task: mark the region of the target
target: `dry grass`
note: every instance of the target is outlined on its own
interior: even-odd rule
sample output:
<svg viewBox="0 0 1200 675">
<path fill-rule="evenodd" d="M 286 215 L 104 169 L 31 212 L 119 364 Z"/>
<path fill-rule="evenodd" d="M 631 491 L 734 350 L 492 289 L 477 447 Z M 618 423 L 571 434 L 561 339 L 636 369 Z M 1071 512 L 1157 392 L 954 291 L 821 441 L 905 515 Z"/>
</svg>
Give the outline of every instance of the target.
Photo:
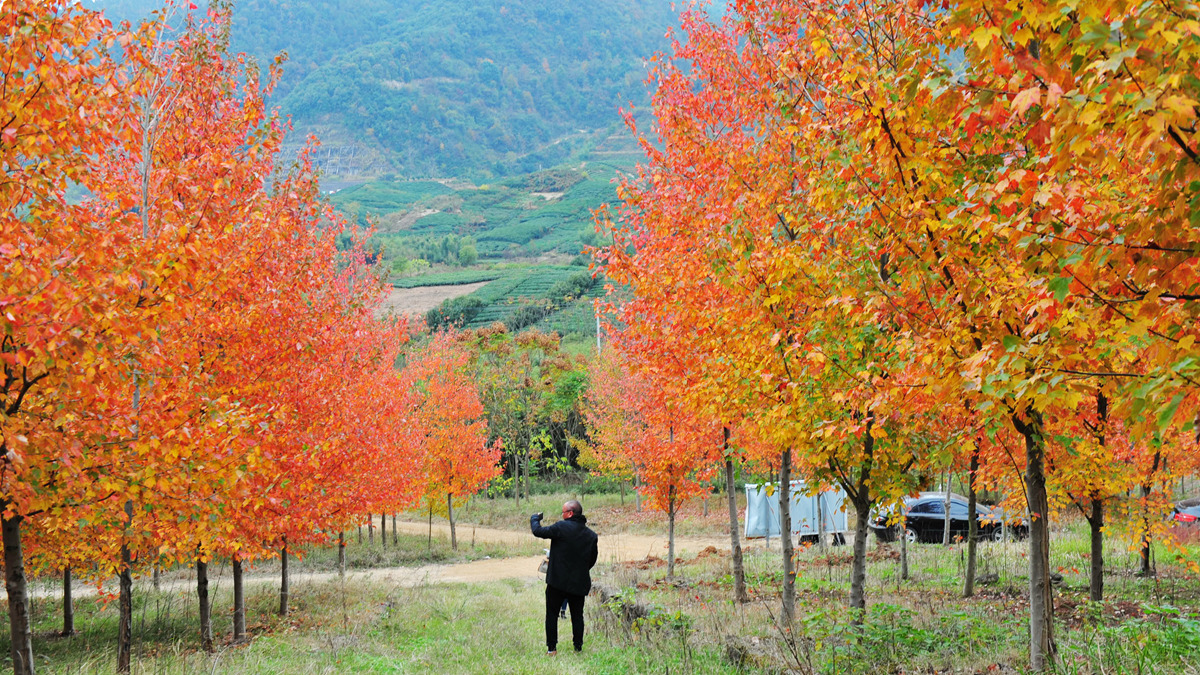
<svg viewBox="0 0 1200 675">
<path fill-rule="evenodd" d="M 972 599 L 960 598 L 964 546 L 916 545 L 910 548 L 910 579 L 899 579 L 898 547 L 872 544 L 868 569 L 868 614 L 857 628 L 846 608 L 850 555 L 846 547 L 801 549 L 797 554 L 797 622 L 786 629 L 778 625 L 781 577 L 778 543 L 770 551 L 757 544 L 747 549 L 746 570 L 754 601 L 744 606 L 733 604 L 729 554 L 712 549 L 682 560 L 675 579 L 666 580 L 664 562 L 654 559 L 597 568 L 596 584 L 617 593 L 612 600 L 588 599 L 588 644 L 582 656 L 564 652 L 552 662 L 543 655 L 541 627 L 542 586 L 535 578 L 408 588 L 389 583 L 299 583 L 293 589 L 293 614 L 285 620 L 273 615 L 277 600 L 273 587 L 256 587 L 249 596 L 252 643 L 242 646 L 223 644 L 217 656 L 197 652 L 195 599 L 192 593 L 140 593 L 136 600 L 136 673 L 548 672 L 614 673 L 661 672 L 938 673 L 1023 672 L 1025 668 L 1027 600 L 1024 543 L 981 544 L 980 571 L 998 576 Z M 1086 602 L 1086 531 L 1068 520 L 1054 531 L 1054 565 L 1065 570 L 1057 593 L 1059 673 L 1200 673 L 1200 579 L 1174 562 L 1165 547 L 1156 549 L 1158 575 L 1148 579 L 1131 574 L 1136 562 L 1124 543 L 1113 539 L 1109 548 L 1108 601 L 1100 606 Z M 46 637 L 57 625 L 56 607 L 45 599 L 36 603 L 38 669 L 52 673 L 112 672 L 116 607 L 89 600 L 79 602 L 80 635 L 66 640 Z M 215 597 L 216 630 L 229 635 L 228 586 L 220 586 Z M 593 500 L 601 514 L 606 502 Z"/>
<path fill-rule="evenodd" d="M 563 502 L 572 499 L 580 500 L 590 525 L 610 533 L 660 535 L 667 530 L 667 516 L 665 512 L 650 509 L 643 503 L 641 511 L 637 507 L 633 493 L 629 492 L 623 498 L 619 493 L 585 494 L 579 492 L 564 491 L 555 493 L 535 495 L 529 500 L 474 498 L 455 514 L 458 522 L 502 529 L 522 529 L 527 526 L 529 514 L 540 511 L 551 515 L 559 513 Z M 677 536 L 685 537 L 728 536 L 729 522 L 727 501 L 724 495 L 715 494 L 709 499 L 707 516 L 701 500 L 691 500 L 680 507 L 677 517 L 676 528 Z M 428 513 L 412 512 L 405 517 L 414 520 L 426 520 Z M 739 494 L 739 519 L 744 517 L 745 495 Z M 435 522 L 445 522 L 444 518 L 435 517 Z"/>
</svg>

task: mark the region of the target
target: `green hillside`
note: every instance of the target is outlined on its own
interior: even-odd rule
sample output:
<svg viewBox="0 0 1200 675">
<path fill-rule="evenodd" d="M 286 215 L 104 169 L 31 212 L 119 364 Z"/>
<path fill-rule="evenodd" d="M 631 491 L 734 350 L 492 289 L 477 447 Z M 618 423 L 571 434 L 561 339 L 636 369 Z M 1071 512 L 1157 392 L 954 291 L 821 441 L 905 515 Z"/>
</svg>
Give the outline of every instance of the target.
<svg viewBox="0 0 1200 675">
<path fill-rule="evenodd" d="M 646 101 L 644 58 L 665 47 L 664 34 L 675 17 L 669 0 L 607 0 L 597 3 L 539 0 L 236 0 L 231 45 L 265 63 L 282 51 L 289 55 L 275 101 L 294 119 L 294 143 L 315 132 L 323 143 L 315 157 L 332 203 L 359 223 L 377 226 L 374 242 L 397 287 L 491 282 L 471 295 L 448 302 L 430 314 L 431 323 L 478 327 L 499 321 L 516 330 L 532 327 L 556 331 L 585 346 L 595 337 L 594 300 L 604 289 L 590 279 L 581 249 L 597 242 L 591 213 L 603 203 L 615 201 L 614 177 L 644 156 L 618 117 L 618 106 Z M 154 0 L 102 0 L 96 3 L 115 20 L 136 20 L 161 5 Z"/>
<path fill-rule="evenodd" d="M 606 162 L 585 162 L 575 168 L 562 168 L 518 176 L 489 184 L 449 183 L 429 181 L 373 181 L 340 191 L 330 197 L 332 203 L 361 224 L 376 223 L 375 243 L 397 278 L 423 273 L 431 265 L 440 268 L 469 267 L 478 262 L 555 260 L 564 264 L 575 258 L 585 246 L 597 243 L 591 212 L 602 204 L 615 202 L 616 165 Z"/>
<path fill-rule="evenodd" d="M 233 47 L 265 61 L 284 51 L 289 58 L 277 97 L 301 133 L 317 130 L 332 155 L 329 176 L 344 179 L 393 173 L 405 178 L 463 176 L 482 181 L 552 167 L 587 150 L 619 123 L 618 106 L 646 101 L 644 58 L 666 46 L 664 34 L 676 16 L 668 0 L 473 0 L 241 0 L 234 3 Z M 158 4 L 147 0 L 106 0 L 96 3 L 116 19 L 139 17 Z"/>
<path fill-rule="evenodd" d="M 471 294 L 448 300 L 425 314 L 424 319 L 431 328 L 450 326 L 480 328 L 502 322 L 510 332 L 531 329 L 558 333 L 572 349 L 587 349 L 595 342 L 596 328 L 595 300 L 606 294 L 604 277 L 594 278 L 589 270 L 575 266 L 543 265 L 505 265 L 489 272 L 475 271 L 480 276 L 472 281 L 492 280 Z M 408 287 L 422 283 L 433 285 L 447 282 L 446 275 L 427 275 L 396 284 Z"/>
</svg>

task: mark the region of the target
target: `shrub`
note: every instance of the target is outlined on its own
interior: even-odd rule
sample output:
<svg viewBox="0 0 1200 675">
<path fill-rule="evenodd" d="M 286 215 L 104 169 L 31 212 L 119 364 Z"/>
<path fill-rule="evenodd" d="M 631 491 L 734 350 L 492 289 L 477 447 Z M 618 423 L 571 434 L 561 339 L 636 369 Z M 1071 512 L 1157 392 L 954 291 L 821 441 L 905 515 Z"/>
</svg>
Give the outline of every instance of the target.
<svg viewBox="0 0 1200 675">
<path fill-rule="evenodd" d="M 554 310 L 550 307 L 539 303 L 537 304 L 528 304 L 521 307 L 507 317 L 504 322 L 507 329 L 511 332 L 515 332 L 534 324 L 543 319 Z"/>
<path fill-rule="evenodd" d="M 561 281 L 557 282 L 549 291 L 548 296 L 552 300 L 558 302 L 570 301 L 584 296 L 591 290 L 596 281 L 589 272 L 578 272 Z"/>
<path fill-rule="evenodd" d="M 467 325 L 487 304 L 481 299 L 471 296 L 464 296 L 445 301 L 436 308 L 428 311 L 425 317 L 426 323 L 431 330 L 437 330 L 444 327 L 461 327 Z"/>
<path fill-rule="evenodd" d="M 462 266 L 470 266 L 475 264 L 478 260 L 478 253 L 474 244 L 464 244 L 459 248 L 458 255 L 458 263 Z"/>
</svg>

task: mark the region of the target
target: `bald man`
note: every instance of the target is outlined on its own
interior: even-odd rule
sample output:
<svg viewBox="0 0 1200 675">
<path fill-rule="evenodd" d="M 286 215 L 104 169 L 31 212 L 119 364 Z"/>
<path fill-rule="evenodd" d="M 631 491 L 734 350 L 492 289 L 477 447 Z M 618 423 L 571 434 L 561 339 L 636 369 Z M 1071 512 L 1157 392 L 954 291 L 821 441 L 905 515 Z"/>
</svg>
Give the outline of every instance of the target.
<svg viewBox="0 0 1200 675">
<path fill-rule="evenodd" d="M 585 599 L 591 588 L 590 570 L 596 563 L 598 556 L 598 535 L 589 528 L 580 503 L 574 499 L 563 504 L 562 520 L 544 528 L 541 524 L 542 513 L 533 514 L 530 521 L 532 534 L 537 537 L 551 540 L 547 576 L 545 622 L 547 655 L 556 656 L 558 612 L 565 600 L 568 604 L 571 615 L 573 643 L 576 653 L 582 650 L 584 629 L 583 610 Z"/>
</svg>

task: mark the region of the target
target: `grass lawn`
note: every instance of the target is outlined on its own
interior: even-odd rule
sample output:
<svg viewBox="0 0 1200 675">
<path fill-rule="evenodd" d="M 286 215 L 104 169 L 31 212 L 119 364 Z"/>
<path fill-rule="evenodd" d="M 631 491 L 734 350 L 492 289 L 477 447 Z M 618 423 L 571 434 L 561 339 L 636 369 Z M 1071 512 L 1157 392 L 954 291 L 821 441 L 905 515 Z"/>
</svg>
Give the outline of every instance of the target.
<svg viewBox="0 0 1200 675">
<path fill-rule="evenodd" d="M 663 672 L 665 666 L 680 672 L 737 672 L 722 661 L 716 645 L 680 652 L 674 640 L 643 639 L 635 650 L 621 636 L 603 630 L 596 616 L 605 610 L 592 602 L 587 617 L 596 629 L 588 637 L 584 654 L 572 653 L 568 621 L 560 625 L 560 646 L 565 648 L 555 660 L 546 657 L 541 619 L 545 585 L 533 579 L 466 585 L 425 586 L 413 588 L 363 583 L 295 584 L 291 594 L 292 612 L 286 619 L 273 614 L 278 604 L 275 589 L 259 586 L 247 593 L 250 644 L 233 646 L 222 640 L 215 655 L 197 651 L 197 613 L 193 594 L 140 593 L 135 596 L 134 673 L 559 673 Z M 51 638 L 58 617 L 46 615 L 47 601 L 43 600 L 34 644 L 40 673 L 111 673 L 115 665 L 116 607 L 88 599 L 76 603 L 79 634 L 70 638 Z M 214 629 L 227 638 L 231 629 L 228 592 L 215 594 Z"/>
<path fill-rule="evenodd" d="M 615 595 L 606 604 L 592 596 L 587 605 L 588 638 L 583 655 L 569 650 L 569 622 L 560 622 L 560 656 L 545 657 L 541 621 L 543 585 L 533 577 L 482 583 L 408 586 L 376 580 L 329 581 L 293 580 L 290 617 L 277 617 L 277 586 L 272 582 L 247 584 L 249 645 L 230 645 L 230 594 L 227 565 L 214 565 L 214 621 L 219 643 L 217 654 L 199 653 L 195 593 L 186 587 L 169 592 L 135 592 L 135 673 L 667 673 L 785 672 L 812 673 L 1025 673 L 1027 647 L 1026 546 L 1023 542 L 980 543 L 979 573 L 997 575 L 971 599 L 960 598 L 966 546 L 912 545 L 909 551 L 910 578 L 899 579 L 899 546 L 869 543 L 867 596 L 869 608 L 862 626 L 854 626 L 846 606 L 851 553 L 848 547 L 802 547 L 796 552 L 798 621 L 787 631 L 777 625 L 782 577 L 777 539 L 768 550 L 760 539 L 747 545 L 745 567 L 753 599 L 746 607 L 732 604 L 729 554 L 712 550 L 680 561 L 675 579 L 667 580 L 664 561 L 653 559 L 597 567 L 595 583 Z M 1052 563 L 1064 576 L 1055 593 L 1059 673 L 1200 673 L 1200 579 L 1175 561 L 1172 548 L 1155 547 L 1156 577 L 1140 578 L 1126 541 L 1110 539 L 1105 603 L 1087 602 L 1085 530 L 1077 520 L 1063 519 L 1053 528 Z M 66 639 L 50 635 L 60 626 L 57 600 L 43 596 L 33 603 L 39 673 L 110 673 L 115 663 L 116 604 L 85 597 L 76 603 L 78 635 Z M 660 533 L 665 524 L 661 514 L 634 511 L 632 497 L 564 492 L 535 496 L 532 502 L 478 499 L 460 511 L 479 525 L 525 528 L 529 511 L 554 512 L 567 498 L 579 496 L 597 527 L 624 527 L 627 532 Z M 463 544 L 455 554 L 443 539 L 401 535 L 399 545 L 358 544 L 354 531 L 348 533 L 348 564 L 353 569 L 537 553 L 540 545 L 503 547 Z M 684 535 L 722 535 L 723 502 L 713 499 L 707 519 L 695 503 L 683 509 Z M 292 568 L 298 572 L 336 569 L 334 550 L 311 550 Z M 275 562 L 250 572 L 257 575 L 278 571 Z M 175 570 L 168 577 L 189 578 L 188 570 Z"/>
</svg>

